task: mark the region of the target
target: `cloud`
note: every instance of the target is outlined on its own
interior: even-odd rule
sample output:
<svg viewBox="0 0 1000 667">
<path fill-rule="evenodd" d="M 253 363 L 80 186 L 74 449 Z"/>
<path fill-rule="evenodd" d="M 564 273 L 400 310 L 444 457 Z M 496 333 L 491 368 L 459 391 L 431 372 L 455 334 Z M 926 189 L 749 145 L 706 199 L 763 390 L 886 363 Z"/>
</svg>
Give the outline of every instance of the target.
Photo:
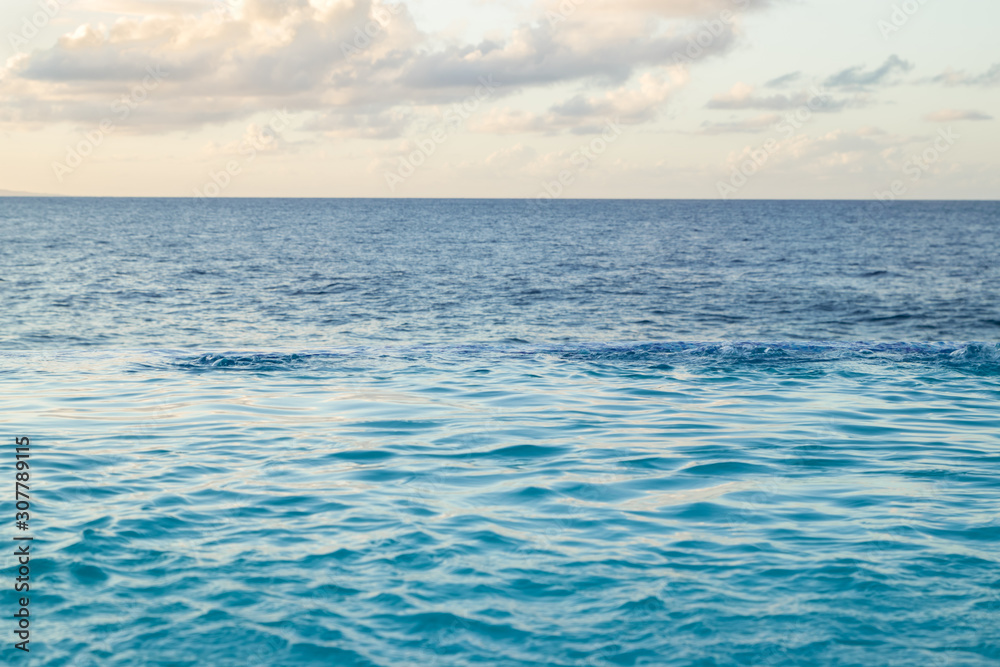
<svg viewBox="0 0 1000 667">
<path fill-rule="evenodd" d="M 941 123 L 963 121 L 981 121 L 992 120 L 993 117 L 979 111 L 965 110 L 943 110 L 931 113 L 923 118 L 928 121 Z"/>
<path fill-rule="evenodd" d="M 533 148 L 519 143 L 511 147 L 504 148 L 494 152 L 487 157 L 485 161 L 485 165 L 490 168 L 496 170 L 503 170 L 518 171 L 537 158 L 537 151 Z"/>
<path fill-rule="evenodd" d="M 616 14 L 624 11 L 641 13 L 645 15 L 656 15 L 667 18 L 714 18 L 724 11 L 736 12 L 749 9 L 762 9 L 781 3 L 777 0 L 577 0 L 574 4 L 578 9 L 586 9 L 599 15 Z M 558 11 L 564 4 L 563 0 L 547 0 L 543 3 L 548 10 Z"/>
<path fill-rule="evenodd" d="M 272 118 L 270 124 L 260 125 L 252 122 L 247 126 L 241 139 L 223 144 L 213 141 L 206 145 L 201 152 L 204 157 L 211 158 L 222 156 L 231 156 L 238 153 L 245 154 L 252 149 L 256 153 L 277 153 L 295 151 L 298 147 L 284 138 L 282 132 L 288 126 L 288 119 L 277 116 Z"/>
<path fill-rule="evenodd" d="M 664 32 L 645 14 L 602 14 L 597 8 L 586 12 L 581 9 L 567 17 L 564 23 L 541 22 L 518 27 L 504 43 L 488 40 L 476 45 L 451 46 L 432 52 L 421 52 L 410 59 L 400 73 L 400 79 L 417 88 L 431 88 L 461 85 L 488 71 L 509 86 L 535 86 L 594 79 L 621 85 L 641 68 L 669 64 L 689 46 L 689 36 L 698 32 L 698 26 L 688 26 L 689 32 Z M 722 24 L 722 31 L 705 50 L 708 55 L 727 52 L 736 38 L 733 26 Z"/>
<path fill-rule="evenodd" d="M 797 93 L 793 95 L 779 94 L 764 96 L 757 95 L 753 87 L 742 82 L 737 84 L 727 93 L 714 96 L 705 106 L 710 109 L 725 110 L 744 110 L 787 111 L 807 106 L 815 112 L 838 112 L 849 106 L 851 102 L 847 100 L 837 100 L 817 89 Z"/>
<path fill-rule="evenodd" d="M 780 121 L 781 117 L 777 114 L 764 114 L 754 118 L 736 121 L 724 122 L 703 122 L 697 133 L 712 135 L 730 133 L 755 133 L 763 131 L 772 127 Z"/>
<path fill-rule="evenodd" d="M 703 27 L 696 19 L 722 10 L 749 6 L 749 0 L 587 0 L 554 22 L 545 18 L 559 3 L 539 4 L 519 24 L 469 44 L 421 31 L 405 4 L 373 0 L 223 0 L 202 3 L 173 1 L 155 15 L 139 15 L 143 2 L 115 0 L 119 13 L 112 24 L 84 23 L 49 47 L 10 59 L 0 70 L 0 94 L 5 102 L 0 121 L 27 127 L 59 122 L 94 123 L 109 112 L 107 107 L 142 81 L 146 66 L 160 67 L 168 75 L 151 102 L 129 120 L 136 127 L 158 132 L 247 119 L 278 108 L 314 116 L 301 127 L 343 136 L 394 137 L 407 129 L 396 107 L 433 107 L 462 101 L 476 89 L 480 77 L 492 76 L 503 88 L 497 95 L 512 97 L 529 89 L 572 83 L 608 92 L 576 96 L 532 122 L 539 129 L 578 129 L 603 116 L 620 113 L 629 123 L 652 120 L 672 86 L 650 72 L 670 65 Z M 735 22 L 723 23 L 702 57 L 727 53 L 738 38 Z"/>
<path fill-rule="evenodd" d="M 866 72 L 862 66 L 850 67 L 828 77 L 823 84 L 822 89 L 814 86 L 805 91 L 793 93 L 758 94 L 753 86 L 739 82 L 729 92 L 713 96 L 706 106 L 710 109 L 725 110 L 789 111 L 806 105 L 818 112 L 838 112 L 848 108 L 865 105 L 865 97 L 857 94 L 853 99 L 835 98 L 823 90 L 827 88 L 858 93 L 866 93 L 873 87 L 881 85 L 891 85 L 898 73 L 910 71 L 915 66 L 893 54 L 878 68 Z M 763 84 L 765 88 L 789 88 L 801 82 L 805 75 L 800 71 L 794 71 L 770 80 Z"/>
<path fill-rule="evenodd" d="M 781 88 L 786 87 L 801 80 L 803 74 L 799 71 L 795 71 L 781 76 L 764 83 L 765 87 L 772 88 Z"/>
<path fill-rule="evenodd" d="M 941 74 L 929 79 L 924 80 L 924 82 L 942 84 L 948 86 L 980 86 L 987 87 L 1000 85 L 1000 62 L 992 66 L 985 72 L 977 76 L 969 76 L 962 70 L 957 71 L 949 68 Z"/>
<path fill-rule="evenodd" d="M 832 88 L 840 88 L 858 91 L 863 91 L 875 86 L 887 85 L 891 84 L 898 73 L 904 73 L 913 69 L 913 64 L 900 58 L 896 55 L 891 55 L 882 65 L 872 71 L 865 71 L 861 65 L 845 69 L 827 78 L 823 85 Z"/>
<path fill-rule="evenodd" d="M 763 172 L 782 177 L 808 175 L 814 178 L 827 180 L 848 174 L 865 175 L 880 179 L 901 169 L 902 163 L 912 153 L 906 149 L 920 138 L 892 135 L 873 127 L 864 127 L 854 130 L 839 129 L 815 135 L 799 134 L 791 138 L 779 140 Z M 758 146 L 749 145 L 729 153 L 723 167 L 724 172 L 729 173 L 746 162 Z"/>
<path fill-rule="evenodd" d="M 665 106 L 674 91 L 686 81 L 687 75 L 678 69 L 671 69 L 668 76 L 662 76 L 652 72 L 647 72 L 639 78 L 638 86 L 623 86 L 596 96 L 577 95 L 564 102 L 554 105 L 545 113 L 532 113 L 508 108 L 495 110 L 470 124 L 470 128 L 475 131 L 494 134 L 513 134 L 534 132 L 551 133 L 567 130 L 579 134 L 599 132 L 610 119 L 625 125 L 635 125 L 653 120 L 669 109 Z"/>
<path fill-rule="evenodd" d="M 300 129 L 309 132 L 320 132 L 330 137 L 345 138 L 349 137 L 375 139 L 389 139 L 401 136 L 420 123 L 422 119 L 414 108 L 398 107 L 389 108 L 373 105 L 367 109 L 363 107 L 341 111 L 323 111 L 313 114 L 302 123 Z"/>
</svg>

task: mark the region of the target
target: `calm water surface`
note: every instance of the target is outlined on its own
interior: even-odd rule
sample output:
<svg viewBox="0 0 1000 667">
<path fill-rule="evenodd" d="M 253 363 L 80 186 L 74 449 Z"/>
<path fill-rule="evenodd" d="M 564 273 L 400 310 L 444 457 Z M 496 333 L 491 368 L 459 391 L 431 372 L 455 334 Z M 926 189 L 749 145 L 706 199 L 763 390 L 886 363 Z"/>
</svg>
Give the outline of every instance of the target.
<svg viewBox="0 0 1000 667">
<path fill-rule="evenodd" d="M 835 202 L 559 202 L 542 210 L 522 201 L 0 200 L 0 437 L 10 446 L 15 435 L 32 437 L 32 636 L 30 657 L 2 653 L 14 665 L 533 665 L 862 665 L 982 666 L 1000 664 L 1000 204 L 914 203 L 882 208 Z M 3 614 L 13 613 L 16 595 L 4 583 Z M 1 576 L 10 583 L 15 570 L 6 556 Z"/>
</svg>

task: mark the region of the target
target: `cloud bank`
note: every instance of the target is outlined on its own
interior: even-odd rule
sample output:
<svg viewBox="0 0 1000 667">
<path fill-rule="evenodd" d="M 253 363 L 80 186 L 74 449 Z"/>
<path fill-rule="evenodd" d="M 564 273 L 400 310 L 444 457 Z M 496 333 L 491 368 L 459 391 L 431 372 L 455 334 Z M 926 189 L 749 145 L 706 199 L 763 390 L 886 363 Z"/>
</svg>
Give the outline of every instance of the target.
<svg viewBox="0 0 1000 667">
<path fill-rule="evenodd" d="M 583 128 L 613 114 L 635 124 L 656 118 L 656 109 L 684 79 L 674 70 L 681 55 L 711 27 L 711 39 L 699 47 L 699 59 L 727 52 L 738 38 L 738 16 L 750 0 L 623 0 L 568 0 L 536 3 L 515 27 L 468 44 L 422 31 L 406 4 L 369 0 L 216 0 L 213 4 L 171 3 L 158 15 L 119 14 L 113 23 L 85 22 L 50 47 L 10 58 L 0 71 L 0 94 L 5 100 L 0 123 L 34 125 L 57 122 L 90 122 L 113 102 L 139 84 L 150 65 L 166 73 L 165 82 L 156 92 L 156 103 L 132 120 L 150 131 L 185 129 L 243 119 L 279 108 L 309 116 L 305 126 L 323 132 L 379 138 L 398 136 L 409 123 L 404 109 L 426 109 L 458 102 L 470 94 L 481 77 L 491 77 L 503 86 L 502 97 L 529 90 L 581 84 L 604 93 L 574 94 L 544 113 L 515 108 L 501 112 L 482 124 L 484 129 L 550 132 Z M 97 4 L 121 11 L 132 6 L 124 0 Z M 717 15 L 724 12 L 733 18 L 722 22 Z"/>
</svg>

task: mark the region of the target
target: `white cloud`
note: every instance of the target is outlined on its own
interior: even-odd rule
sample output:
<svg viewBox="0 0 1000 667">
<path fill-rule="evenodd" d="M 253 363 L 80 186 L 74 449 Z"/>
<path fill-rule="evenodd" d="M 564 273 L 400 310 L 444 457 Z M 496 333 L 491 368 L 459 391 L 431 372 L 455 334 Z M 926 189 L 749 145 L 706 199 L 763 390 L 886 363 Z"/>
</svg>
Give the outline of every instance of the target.
<svg viewBox="0 0 1000 667">
<path fill-rule="evenodd" d="M 507 108 L 494 110 L 469 126 L 475 131 L 493 134 L 511 134 L 535 132 L 552 133 L 567 130 L 577 133 L 597 132 L 609 119 L 614 119 L 627 126 L 651 121 L 669 109 L 667 103 L 673 93 L 687 81 L 687 74 L 682 70 L 674 68 L 663 74 L 648 72 L 640 77 L 636 85 L 626 85 L 606 92 L 602 95 L 586 95 L 580 94 L 552 107 L 545 113 L 534 113 Z"/>
<path fill-rule="evenodd" d="M 468 95 L 482 76 L 492 76 L 505 87 L 501 95 L 512 96 L 529 89 L 576 82 L 605 93 L 581 94 L 555 106 L 541 120 L 514 108 L 498 125 L 542 130 L 583 128 L 602 116 L 619 115 L 629 123 L 655 119 L 658 107 L 679 82 L 651 71 L 668 65 L 702 27 L 699 20 L 725 8 L 738 11 L 750 3 L 746 0 L 686 0 L 644 1 L 577 0 L 580 6 L 554 22 L 546 16 L 557 3 L 540 3 L 524 21 L 506 32 L 475 43 L 459 43 L 422 32 L 405 5 L 381 0 L 220 0 L 213 2 L 169 2 L 153 15 L 137 15 L 144 3 L 129 0 L 92 4 L 92 9 L 120 11 L 111 23 L 86 22 L 48 47 L 9 60 L 0 71 L 0 93 L 5 101 L 0 121 L 27 126 L 64 121 L 85 123 L 142 80 L 146 66 L 157 66 L 168 75 L 153 104 L 131 120 L 136 127 L 158 132 L 243 119 L 278 108 L 316 115 L 301 127 L 336 135 L 374 138 L 398 136 L 407 125 L 397 107 L 428 107 L 455 102 Z M 725 53 L 737 37 L 734 23 L 718 22 L 718 32 L 705 54 Z"/>
<path fill-rule="evenodd" d="M 763 114 L 752 118 L 725 122 L 712 122 L 704 121 L 698 131 L 699 134 L 751 133 L 761 132 L 773 127 L 781 120 L 781 116 L 777 114 Z"/>
</svg>

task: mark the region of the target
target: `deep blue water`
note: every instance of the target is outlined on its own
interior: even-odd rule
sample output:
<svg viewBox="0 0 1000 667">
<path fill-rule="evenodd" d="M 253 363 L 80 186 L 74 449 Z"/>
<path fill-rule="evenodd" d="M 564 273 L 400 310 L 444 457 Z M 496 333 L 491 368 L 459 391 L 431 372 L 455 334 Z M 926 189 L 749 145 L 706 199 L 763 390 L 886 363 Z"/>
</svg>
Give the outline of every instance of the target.
<svg viewBox="0 0 1000 667">
<path fill-rule="evenodd" d="M 13 437 L 32 438 L 32 653 L 13 652 L 14 557 L 0 561 L 0 663 L 39 665 L 360 665 L 981 666 L 1000 661 L 1000 203 L 901 203 L 886 207 L 846 202 L 604 202 L 432 201 L 0 199 L 0 482 L 4 540 L 13 545 Z"/>
</svg>

